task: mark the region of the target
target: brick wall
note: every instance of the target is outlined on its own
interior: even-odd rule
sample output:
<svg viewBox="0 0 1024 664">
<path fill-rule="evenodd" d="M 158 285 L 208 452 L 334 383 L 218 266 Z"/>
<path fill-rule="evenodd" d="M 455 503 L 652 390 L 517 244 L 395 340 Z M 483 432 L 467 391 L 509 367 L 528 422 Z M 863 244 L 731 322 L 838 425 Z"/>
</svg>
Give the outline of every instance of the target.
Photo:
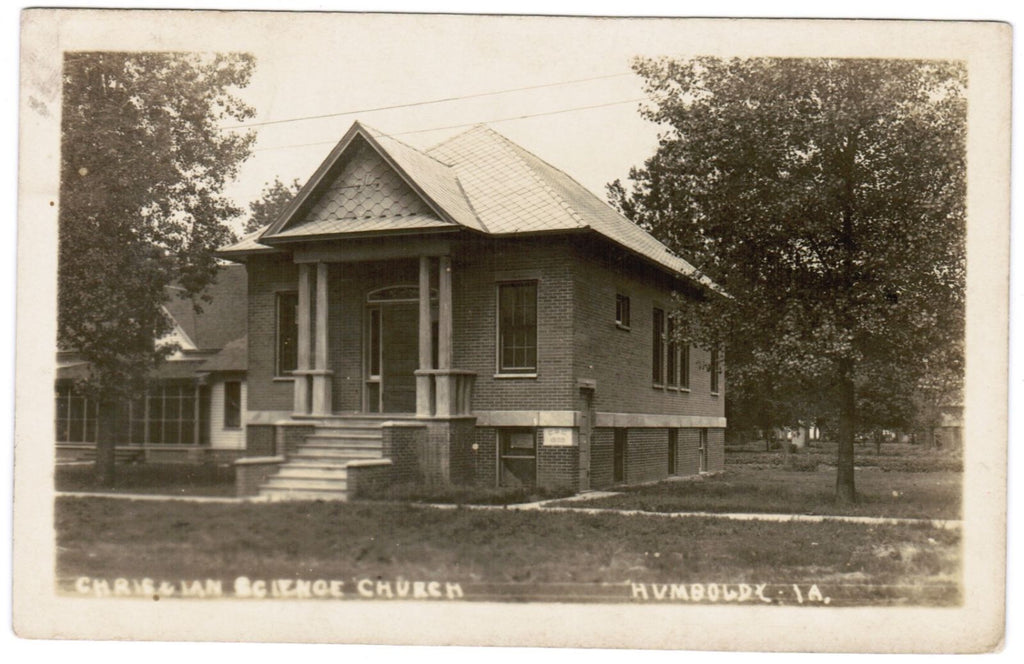
<svg viewBox="0 0 1024 664">
<path fill-rule="evenodd" d="M 275 454 L 275 429 L 273 425 L 255 425 L 251 424 L 246 426 L 246 448 L 245 452 L 246 456 L 266 456 Z"/>
<path fill-rule="evenodd" d="M 418 449 L 426 443 L 427 432 L 426 425 L 409 426 L 404 424 L 399 426 L 387 425 L 382 428 L 382 457 L 391 459 L 393 464 L 391 473 L 392 481 L 397 484 L 405 484 L 421 482 L 423 477 L 419 464 L 419 458 Z"/>
<path fill-rule="evenodd" d="M 539 429 L 537 439 L 537 486 L 548 488 L 568 488 L 575 492 L 579 487 L 579 448 L 575 446 L 543 446 L 543 429 Z"/>
<path fill-rule="evenodd" d="M 591 438 L 590 481 L 592 489 L 598 489 L 610 486 L 613 482 L 614 429 L 606 428 L 594 429 Z"/>
<path fill-rule="evenodd" d="M 667 476 L 667 452 L 668 436 L 667 429 L 634 429 L 627 429 L 627 443 L 625 473 L 625 482 L 630 484 L 662 479 Z"/>
<path fill-rule="evenodd" d="M 709 353 L 693 348 L 690 353 L 690 391 L 652 387 L 653 310 L 656 306 L 667 313 L 672 310 L 673 291 L 681 286 L 655 270 L 638 265 L 635 259 L 592 243 L 579 243 L 575 250 L 576 260 L 572 261 L 576 303 L 574 331 L 575 356 L 574 366 L 576 377 L 596 379 L 595 410 L 607 412 L 648 413 L 724 417 L 724 379 L 718 397 L 710 394 L 710 373 L 705 367 L 709 360 Z M 615 320 L 617 294 L 628 295 L 630 302 L 630 330 L 619 329 Z"/>
<path fill-rule="evenodd" d="M 693 475 L 699 473 L 699 429 L 693 428 L 684 428 L 678 430 L 677 467 L 677 475 Z"/>
<path fill-rule="evenodd" d="M 527 409 L 567 410 L 575 408 L 577 398 L 572 362 L 572 311 L 574 306 L 570 254 L 565 240 L 525 239 L 505 239 L 500 242 L 488 241 L 465 243 L 453 254 L 453 346 L 455 368 L 477 372 L 472 405 L 475 410 L 504 410 Z M 537 280 L 538 336 L 538 369 L 536 378 L 496 378 L 496 286 L 500 281 Z"/>
<path fill-rule="evenodd" d="M 492 487 L 497 485 L 497 434 L 495 429 L 491 427 L 476 427 L 474 433 L 474 442 L 478 448 L 473 451 L 473 466 L 474 484 L 477 486 Z"/>
<path fill-rule="evenodd" d="M 297 269 L 290 257 L 268 256 L 252 256 L 249 260 L 248 271 L 248 344 L 247 407 L 251 410 L 291 410 L 293 406 L 293 386 L 290 380 L 274 380 L 276 351 L 276 291 L 296 291 L 298 279 Z M 252 433 L 247 437 L 252 440 Z"/>
</svg>

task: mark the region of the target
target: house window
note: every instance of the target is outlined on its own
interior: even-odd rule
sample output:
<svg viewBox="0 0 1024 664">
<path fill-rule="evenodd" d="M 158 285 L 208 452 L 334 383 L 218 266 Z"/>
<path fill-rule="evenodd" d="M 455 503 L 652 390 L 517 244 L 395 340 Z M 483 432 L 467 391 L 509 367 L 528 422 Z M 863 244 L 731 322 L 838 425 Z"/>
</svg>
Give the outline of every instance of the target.
<svg viewBox="0 0 1024 664">
<path fill-rule="evenodd" d="M 56 442 L 79 443 L 87 442 L 95 443 L 97 439 L 98 413 L 98 407 L 97 403 L 75 393 L 70 385 L 57 386 L 56 395 Z"/>
<path fill-rule="evenodd" d="M 276 313 L 277 324 L 276 329 L 277 346 L 276 351 L 276 365 L 275 376 L 287 376 L 297 368 L 298 322 L 297 310 L 298 306 L 298 296 L 296 292 L 277 292 Z"/>
<path fill-rule="evenodd" d="M 155 388 L 147 394 L 147 425 L 148 429 L 147 442 L 153 444 L 182 445 L 191 445 L 196 443 L 196 417 L 195 388 L 191 385 L 163 385 Z"/>
<path fill-rule="evenodd" d="M 615 321 L 617 326 L 622 329 L 628 330 L 630 327 L 630 300 L 628 296 L 620 294 L 616 294 L 616 306 Z"/>
<path fill-rule="evenodd" d="M 498 373 L 515 374 L 528 374 L 537 372 L 537 283 L 533 281 L 498 284 Z"/>
<path fill-rule="evenodd" d="M 652 379 L 654 384 L 659 386 L 663 384 L 664 380 L 665 367 L 664 346 L 664 337 L 665 315 L 662 309 L 656 308 L 653 311 L 652 330 Z"/>
<path fill-rule="evenodd" d="M 241 424 L 241 381 L 228 381 L 224 383 L 224 428 L 240 428 Z"/>
<path fill-rule="evenodd" d="M 625 481 L 625 470 L 627 459 L 627 429 L 614 429 L 613 452 L 613 483 L 620 483 Z"/>
<path fill-rule="evenodd" d="M 720 372 L 719 351 L 715 349 L 711 351 L 711 356 L 709 368 L 710 372 L 710 390 L 712 394 L 719 394 Z"/>
<path fill-rule="evenodd" d="M 498 433 L 499 451 L 499 480 L 500 486 L 514 487 L 525 486 L 536 486 L 536 433 L 534 429 L 499 429 Z"/>
</svg>

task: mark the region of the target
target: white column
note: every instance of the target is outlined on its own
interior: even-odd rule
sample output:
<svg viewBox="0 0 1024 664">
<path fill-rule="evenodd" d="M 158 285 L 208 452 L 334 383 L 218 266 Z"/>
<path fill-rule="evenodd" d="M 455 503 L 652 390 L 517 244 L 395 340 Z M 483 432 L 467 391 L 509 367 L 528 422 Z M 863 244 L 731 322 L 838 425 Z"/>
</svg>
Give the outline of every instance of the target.
<svg viewBox="0 0 1024 664">
<path fill-rule="evenodd" d="M 436 395 L 436 411 L 438 416 L 451 416 L 454 412 L 455 400 L 453 377 L 448 373 L 452 368 L 452 325 L 451 260 L 449 256 L 443 256 L 439 259 L 438 342 L 438 369 L 442 372 L 438 377 L 435 385 Z"/>
<path fill-rule="evenodd" d="M 304 262 L 298 265 L 297 364 L 294 374 L 294 399 L 293 412 L 297 414 L 309 414 L 309 392 L 310 346 L 311 339 L 310 330 L 310 274 L 309 265 Z"/>
<path fill-rule="evenodd" d="M 331 373 L 328 368 L 328 264 L 324 262 L 317 262 L 316 297 L 315 344 L 313 380 L 312 411 L 313 415 L 325 415 L 330 414 L 332 406 L 331 401 Z"/>
<path fill-rule="evenodd" d="M 419 288 L 418 292 L 419 316 L 418 324 L 419 358 L 418 369 L 421 371 L 416 373 L 416 412 L 419 417 L 428 417 L 433 414 L 433 377 L 428 372 L 433 369 L 432 354 L 432 334 L 430 296 L 430 258 L 422 255 L 419 260 Z"/>
<path fill-rule="evenodd" d="M 441 256 L 439 260 L 439 312 L 438 369 L 452 369 L 452 336 L 453 332 L 452 315 L 452 277 L 451 260 L 449 256 Z"/>
</svg>

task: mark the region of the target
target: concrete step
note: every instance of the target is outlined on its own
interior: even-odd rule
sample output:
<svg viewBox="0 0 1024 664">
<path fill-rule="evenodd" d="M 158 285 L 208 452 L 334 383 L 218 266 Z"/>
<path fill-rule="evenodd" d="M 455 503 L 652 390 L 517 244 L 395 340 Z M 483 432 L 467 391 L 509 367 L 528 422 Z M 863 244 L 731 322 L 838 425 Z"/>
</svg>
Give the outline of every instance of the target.
<svg viewBox="0 0 1024 664">
<path fill-rule="evenodd" d="M 284 489 L 302 491 L 325 491 L 329 492 L 336 491 L 345 492 L 347 488 L 347 478 L 298 478 L 282 477 L 276 475 L 268 479 L 261 489 L 265 490 L 280 490 Z"/>
<path fill-rule="evenodd" d="M 336 436 L 358 438 L 370 438 L 379 439 L 383 436 L 381 427 L 365 426 L 367 427 L 360 426 L 358 427 L 317 427 L 311 436 Z"/>
<path fill-rule="evenodd" d="M 264 489 L 260 492 L 260 496 L 275 502 L 294 501 L 312 501 L 317 500 L 328 501 L 347 502 L 348 497 L 345 491 L 338 492 L 307 490 L 278 490 Z"/>
<path fill-rule="evenodd" d="M 279 478 L 302 479 L 324 479 L 347 480 L 347 471 L 343 466 L 333 465 L 297 464 L 286 464 L 273 477 Z"/>
<path fill-rule="evenodd" d="M 300 447 L 304 444 L 315 445 L 328 446 L 349 445 L 353 447 L 373 447 L 380 448 L 383 444 L 382 438 L 358 437 L 327 435 L 311 435 L 306 437 Z"/>
<path fill-rule="evenodd" d="M 366 449 L 339 447 L 311 447 L 303 446 L 298 449 L 288 460 L 304 460 L 317 459 L 338 461 L 342 460 L 365 459 L 373 459 L 382 458 L 382 449 Z"/>
</svg>

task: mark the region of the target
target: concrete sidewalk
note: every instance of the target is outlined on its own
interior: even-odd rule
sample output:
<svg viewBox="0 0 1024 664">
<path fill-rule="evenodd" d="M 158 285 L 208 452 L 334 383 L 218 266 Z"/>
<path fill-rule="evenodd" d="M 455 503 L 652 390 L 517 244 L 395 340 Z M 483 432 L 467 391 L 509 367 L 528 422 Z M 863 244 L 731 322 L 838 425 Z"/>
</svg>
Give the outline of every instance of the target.
<svg viewBox="0 0 1024 664">
<path fill-rule="evenodd" d="M 568 498 L 561 498 L 529 503 L 501 505 L 443 504 L 424 504 L 410 503 L 411 506 L 428 509 L 454 510 L 458 509 L 479 510 L 532 511 L 594 515 L 603 514 L 665 518 L 708 518 L 744 521 L 822 523 L 848 523 L 864 525 L 900 525 L 923 526 L 944 530 L 954 530 L 962 528 L 962 520 L 948 520 L 830 515 L 755 513 L 687 512 L 661 512 L 638 510 L 557 506 L 552 503 L 569 501 L 578 502 L 617 495 L 616 492 L 595 492 Z M 272 501 L 264 497 L 214 497 L 92 492 L 57 492 L 56 497 L 103 498 L 127 500 L 228 504 L 267 503 Z"/>
</svg>

